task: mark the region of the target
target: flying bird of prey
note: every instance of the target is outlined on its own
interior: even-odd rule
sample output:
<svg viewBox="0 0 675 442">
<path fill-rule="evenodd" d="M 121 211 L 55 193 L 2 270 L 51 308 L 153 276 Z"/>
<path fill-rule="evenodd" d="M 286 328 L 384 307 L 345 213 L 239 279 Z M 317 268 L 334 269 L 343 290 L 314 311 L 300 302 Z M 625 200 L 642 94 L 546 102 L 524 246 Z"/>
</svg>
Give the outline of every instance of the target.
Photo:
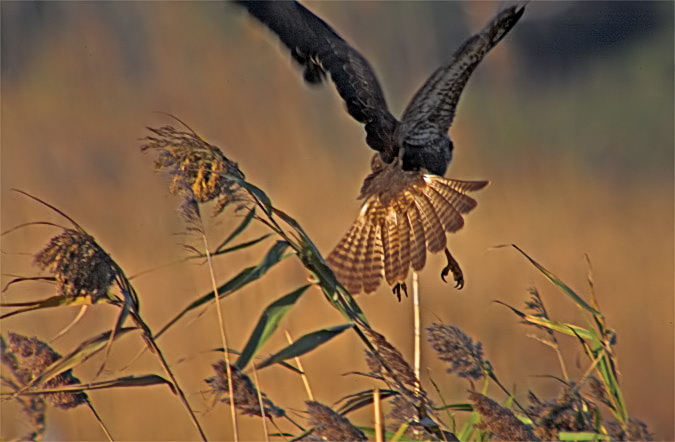
<svg viewBox="0 0 675 442">
<path fill-rule="evenodd" d="M 495 46 L 519 20 L 525 9 L 521 6 L 512 6 L 501 11 L 478 33 L 465 41 L 446 64 L 437 69 L 414 95 L 399 121 L 389 111 L 381 88 L 371 67 L 364 57 L 339 36 L 330 26 L 296 1 L 255 1 L 237 0 L 254 17 L 273 31 L 290 51 L 292 58 L 303 67 L 305 81 L 312 84 L 322 83 L 329 74 L 350 115 L 365 126 L 367 144 L 376 152 L 371 163 L 372 172 L 366 177 L 360 194 L 363 204 L 356 221 L 328 256 L 327 261 L 342 284 L 353 294 L 374 291 L 384 277 L 400 298 L 411 266 L 417 272 L 425 266 L 427 252 L 436 253 L 444 250 L 449 263 L 442 273 L 443 279 L 451 270 L 458 288 L 464 283 L 461 269 L 446 247 L 446 233 L 455 232 L 464 225 L 463 215 L 472 210 L 478 203 L 465 193 L 482 189 L 488 181 L 461 181 L 443 178 L 452 158 L 453 145 L 448 134 L 460 96 L 471 74 L 489 50 Z"/>
</svg>

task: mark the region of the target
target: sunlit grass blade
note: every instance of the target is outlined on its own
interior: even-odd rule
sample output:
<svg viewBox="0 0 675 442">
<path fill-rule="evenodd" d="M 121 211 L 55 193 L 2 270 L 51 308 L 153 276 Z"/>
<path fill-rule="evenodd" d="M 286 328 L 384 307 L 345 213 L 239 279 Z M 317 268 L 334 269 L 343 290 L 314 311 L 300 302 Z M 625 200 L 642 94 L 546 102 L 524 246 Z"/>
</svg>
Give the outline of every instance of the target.
<svg viewBox="0 0 675 442">
<path fill-rule="evenodd" d="M 514 243 L 510 245 L 517 250 L 541 272 L 545 276 L 553 283 L 557 286 L 575 302 L 579 306 L 595 315 L 602 317 L 603 315 L 597 310 L 592 307 L 580 297 L 568 286 L 556 276 L 541 265 L 528 255 Z"/>
<path fill-rule="evenodd" d="M 234 364 L 238 369 L 243 370 L 246 366 L 277 328 L 280 322 L 310 286 L 306 285 L 280 298 L 268 306 L 263 312 L 255 328 L 243 350 L 240 356 Z"/>
<path fill-rule="evenodd" d="M 409 427 L 409 423 L 407 422 L 403 422 L 394 434 L 390 437 L 389 436 L 389 432 L 385 432 L 385 439 L 391 442 L 403 441 L 407 441 L 411 439 L 404 437 L 405 433 Z"/>
<path fill-rule="evenodd" d="M 329 341 L 340 334 L 344 331 L 353 327 L 355 325 L 350 323 L 324 329 L 309 333 L 303 336 L 293 343 L 270 357 L 261 363 L 256 365 L 256 369 L 261 369 L 266 367 L 291 358 L 302 355 L 312 350 Z"/>
<path fill-rule="evenodd" d="M 458 433 L 456 433 L 457 438 L 462 442 L 469 441 L 476 430 L 474 429 L 475 425 L 479 423 L 481 419 L 479 413 L 473 410 Z"/>
<path fill-rule="evenodd" d="M 284 241 L 278 241 L 268 252 L 261 262 L 256 266 L 248 267 L 227 282 L 218 287 L 218 297 L 221 299 L 235 292 L 250 283 L 259 279 L 272 267 L 290 255 L 284 254 L 289 245 Z M 213 292 L 208 292 L 190 304 L 175 316 L 153 336 L 158 338 L 184 316 L 191 311 L 214 300 Z"/>
<path fill-rule="evenodd" d="M 610 435 L 606 434 L 590 432 L 568 432 L 562 431 L 558 433 L 558 440 L 563 441 L 589 441 L 610 440 L 612 439 Z"/>
<path fill-rule="evenodd" d="M 6 313 L 0 316 L 0 319 L 4 319 L 25 312 L 38 310 L 46 308 L 51 308 L 65 306 L 74 306 L 89 305 L 93 304 L 91 296 L 66 297 L 61 295 L 57 295 L 45 299 L 31 302 L 15 303 L 0 303 L 0 307 L 24 307 L 24 308 Z"/>
<path fill-rule="evenodd" d="M 596 339 L 596 334 L 592 331 L 572 324 L 559 322 L 540 317 L 530 314 L 526 314 L 511 306 L 500 301 L 493 301 L 509 308 L 525 322 L 530 324 L 544 327 L 548 329 L 566 334 L 574 337 L 574 336 L 582 338 L 589 341 L 592 341 Z"/>
</svg>

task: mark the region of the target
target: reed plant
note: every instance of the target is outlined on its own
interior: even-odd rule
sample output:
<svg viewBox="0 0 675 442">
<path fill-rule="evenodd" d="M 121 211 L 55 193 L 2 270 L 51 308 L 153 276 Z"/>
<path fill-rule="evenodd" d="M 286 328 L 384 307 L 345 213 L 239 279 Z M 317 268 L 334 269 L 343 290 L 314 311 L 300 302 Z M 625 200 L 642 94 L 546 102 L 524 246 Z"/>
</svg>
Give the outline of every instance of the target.
<svg viewBox="0 0 675 442">
<path fill-rule="evenodd" d="M 229 406 L 233 440 L 239 440 L 237 417 L 244 414 L 260 419 L 265 440 L 566 440 L 651 440 L 647 425 L 630 414 L 620 387 L 617 360 L 613 349 L 618 336 L 602 313 L 589 269 L 588 293 L 580 295 L 516 245 L 505 246 L 524 256 L 578 311 L 578 323 L 559 321 L 546 307 L 540 291 L 532 289 L 523 307 L 505 305 L 519 321 L 536 332 L 532 336 L 558 355 L 561 370 L 548 376 L 560 385 L 558 397 L 545 397 L 530 391 L 526 403 L 520 402 L 497 375 L 499 370 L 484 357 L 483 344 L 453 324 L 434 323 L 421 333 L 435 356 L 447 366 L 447 373 L 466 386 L 465 397 L 450 397 L 438 387 L 438 372 L 424 381 L 399 350 L 379 331 L 375 330 L 355 298 L 341 285 L 308 235 L 294 218 L 276 206 L 264 191 L 247 180 L 235 161 L 183 123 L 151 129 L 142 142 L 141 151 L 154 155 L 156 168 L 168 176 L 170 192 L 178 197 L 186 230 L 195 240 L 186 246 L 186 260 L 200 260 L 208 266 L 212 290 L 194 298 L 162 324 L 149 324 L 141 312 L 142 293 L 138 293 L 122 267 L 76 219 L 36 196 L 19 192 L 61 216 L 65 223 L 29 222 L 5 231 L 3 235 L 42 223 L 59 230 L 33 258 L 42 275 L 14 277 L 4 286 L 1 319 L 47 309 L 81 305 L 82 313 L 103 303 L 117 308 L 117 318 L 104 333 L 89 337 L 62 356 L 41 338 L 22 336 L 4 328 L 0 344 L 2 368 L 2 399 L 17 401 L 32 429 L 25 439 L 41 440 L 49 423 L 46 417 L 48 405 L 65 409 L 86 405 L 108 439 L 114 440 L 115 428 L 108 428 L 87 394 L 91 390 L 161 386 L 185 409 L 185 424 L 194 426 L 194 438 L 210 438 L 159 343 L 162 336 L 195 311 L 212 310 L 217 317 L 221 347 L 211 363 L 212 375 L 203 381 L 213 400 Z M 344 371 L 368 380 L 372 387 L 361 391 L 345 391 L 342 400 L 328 406 L 313 395 L 308 383 L 331 383 L 330 379 L 303 370 L 300 357 L 330 344 L 341 333 L 354 333 L 362 344 L 367 373 L 345 365 Z M 252 332 L 244 342 L 232 342 L 227 329 L 227 300 L 287 259 L 297 260 L 309 274 L 309 281 L 298 282 L 298 286 L 261 309 Z M 318 290 L 341 319 L 339 324 L 308 331 L 272 352 L 267 344 L 271 337 L 281 332 L 285 316 L 298 307 L 298 301 L 311 290 Z M 158 361 L 158 372 L 131 375 L 104 371 L 112 346 L 123 336 L 137 336 Z M 271 398 L 259 388 L 258 371 L 263 370 L 289 370 L 302 377 L 307 389 L 306 411 L 285 409 L 284 398 Z M 261 262 L 245 265 L 227 279 L 216 273 L 213 260 L 266 244 L 268 248 Z M 9 302 L 6 297 L 16 285 L 42 281 L 52 284 L 55 294 L 33 302 Z M 216 245 L 207 240 L 206 216 L 237 217 L 239 224 Z M 571 378 L 559 341 L 572 339 L 584 355 L 582 377 Z M 83 382 L 72 373 L 97 354 L 102 362 L 95 379 Z M 364 423 L 352 418 L 355 410 L 371 409 L 373 418 Z M 254 222 L 263 225 L 267 233 L 243 240 Z M 78 324 L 72 324 L 62 332 L 67 333 Z"/>
</svg>

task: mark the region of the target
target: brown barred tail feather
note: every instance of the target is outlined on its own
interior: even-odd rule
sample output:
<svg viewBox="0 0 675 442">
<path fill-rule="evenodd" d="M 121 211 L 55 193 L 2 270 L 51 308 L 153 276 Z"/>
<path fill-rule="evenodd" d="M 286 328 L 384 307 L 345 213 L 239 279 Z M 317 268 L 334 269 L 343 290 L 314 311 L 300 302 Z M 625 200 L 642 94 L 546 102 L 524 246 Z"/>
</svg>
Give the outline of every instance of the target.
<svg viewBox="0 0 675 442">
<path fill-rule="evenodd" d="M 340 281 L 352 294 L 374 292 L 384 277 L 389 286 L 405 283 L 411 266 L 416 271 L 422 270 L 426 261 L 426 251 L 436 253 L 445 250 L 447 242 L 446 233 L 457 232 L 464 224 L 463 216 L 476 207 L 476 201 L 465 193 L 483 189 L 489 181 L 463 181 L 448 179 L 419 171 L 404 171 L 396 164 L 390 164 L 368 176 L 361 195 L 365 201 L 358 217 L 350 229 L 327 257 L 327 261 Z"/>
</svg>

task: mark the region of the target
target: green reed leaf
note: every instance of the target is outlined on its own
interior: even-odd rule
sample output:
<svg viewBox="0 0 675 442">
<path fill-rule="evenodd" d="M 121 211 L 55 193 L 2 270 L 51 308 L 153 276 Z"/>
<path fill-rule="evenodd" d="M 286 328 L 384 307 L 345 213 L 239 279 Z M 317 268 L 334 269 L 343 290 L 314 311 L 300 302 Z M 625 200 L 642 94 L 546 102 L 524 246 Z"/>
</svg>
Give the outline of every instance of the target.
<svg viewBox="0 0 675 442">
<path fill-rule="evenodd" d="M 302 355 L 313 350 L 337 336 L 346 330 L 352 328 L 355 324 L 349 323 L 312 332 L 303 336 L 293 343 L 256 366 L 258 370 L 285 360 Z"/>
<path fill-rule="evenodd" d="M 277 328 L 280 322 L 310 286 L 311 285 L 305 285 L 273 302 L 263 312 L 255 328 L 237 361 L 234 364 L 239 370 L 243 370 L 250 361 L 271 336 Z"/>
</svg>

